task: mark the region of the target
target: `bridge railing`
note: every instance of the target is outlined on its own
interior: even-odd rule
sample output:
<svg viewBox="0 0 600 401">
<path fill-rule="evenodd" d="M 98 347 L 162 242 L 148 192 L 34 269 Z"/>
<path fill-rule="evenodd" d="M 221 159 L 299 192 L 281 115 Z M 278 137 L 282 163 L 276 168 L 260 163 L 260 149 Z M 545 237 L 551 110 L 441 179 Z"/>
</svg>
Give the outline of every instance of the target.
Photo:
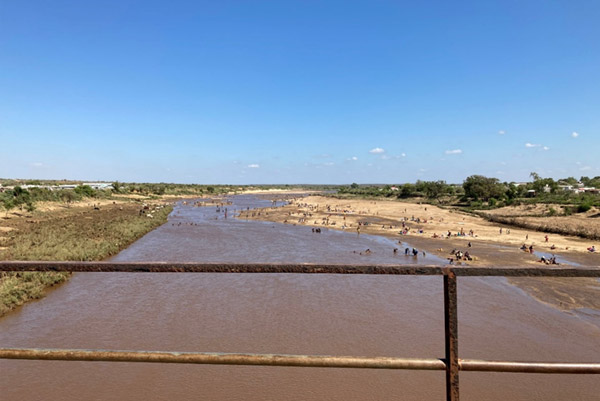
<svg viewBox="0 0 600 401">
<path fill-rule="evenodd" d="M 164 273 L 274 273 L 307 274 L 347 274 L 437 276 L 443 276 L 445 328 L 445 358 L 433 359 L 409 358 L 306 355 L 185 352 L 94 350 L 68 349 L 0 348 L 0 359 L 127 362 L 235 365 L 281 366 L 337 368 L 431 370 L 444 370 L 446 374 L 446 397 L 448 401 L 459 401 L 459 371 L 470 371 L 526 373 L 600 374 L 600 363 L 528 362 L 459 359 L 458 347 L 457 277 L 491 276 L 514 277 L 581 277 L 600 278 L 600 268 L 563 268 L 553 267 L 531 268 L 505 268 L 501 267 L 485 268 L 454 266 L 444 267 L 434 266 L 305 264 L 231 264 L 144 262 L 123 263 L 101 262 L 53 262 L 9 261 L 0 263 L 0 271 L 34 271 Z"/>
</svg>

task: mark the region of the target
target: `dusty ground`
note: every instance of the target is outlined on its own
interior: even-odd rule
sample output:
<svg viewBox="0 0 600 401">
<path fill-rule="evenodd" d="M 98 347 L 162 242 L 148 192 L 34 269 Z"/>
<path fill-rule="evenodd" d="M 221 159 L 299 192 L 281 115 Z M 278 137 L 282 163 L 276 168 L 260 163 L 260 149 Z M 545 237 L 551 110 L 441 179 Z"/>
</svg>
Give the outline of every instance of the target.
<svg viewBox="0 0 600 401">
<path fill-rule="evenodd" d="M 600 253 L 592 254 L 586 249 L 594 244 L 600 250 L 600 244 L 572 236 L 553 234 L 492 223 L 482 218 L 450 209 L 443 209 L 432 205 L 383 200 L 370 200 L 338 199 L 321 196 L 309 196 L 292 199 L 289 205 L 279 208 L 271 208 L 243 213 L 242 218 L 272 221 L 289 224 L 323 227 L 357 233 L 364 233 L 392 237 L 445 259 L 451 257 L 451 250 L 469 251 L 475 260 L 459 263 L 476 266 L 544 266 L 539 261 L 539 257 L 518 249 L 524 244 L 533 245 L 534 250 L 565 257 L 570 261 L 587 266 L 600 266 Z M 541 301 L 551 304 L 562 309 L 574 309 L 583 307 L 600 309 L 600 287 L 597 280 L 591 279 L 574 280 L 570 279 L 511 279 L 510 281 Z"/>
<path fill-rule="evenodd" d="M 600 238 L 600 210 L 593 208 L 585 213 L 577 213 L 567 216 L 563 216 L 564 212 L 564 206 L 558 205 L 545 204 L 541 205 L 524 205 L 513 207 L 507 207 L 486 211 L 485 214 L 495 218 L 501 219 L 500 221 L 510 224 L 516 224 L 520 226 L 538 230 L 563 234 L 583 236 L 587 238 Z M 552 216 L 550 214 L 553 209 L 556 215 Z"/>
<path fill-rule="evenodd" d="M 558 254 L 571 255 L 575 253 L 589 256 L 589 264 L 600 264 L 600 254 L 588 255 L 587 248 L 594 245 L 598 248 L 600 244 L 576 237 L 553 234 L 548 234 L 548 241 L 545 233 L 533 230 L 517 228 L 506 225 L 492 223 L 476 216 L 449 209 L 443 209 L 432 205 L 383 200 L 343 200 L 320 196 L 310 196 L 303 198 L 298 198 L 286 207 L 269 210 L 269 216 L 254 214 L 244 215 L 245 218 L 266 220 L 319 227 L 325 226 L 329 228 L 357 232 L 360 223 L 360 232 L 397 237 L 401 241 L 403 237 L 412 244 L 417 238 L 431 240 L 421 242 L 423 246 L 431 248 L 441 256 L 446 256 L 445 249 L 449 251 L 453 248 L 466 248 L 470 241 L 474 247 L 485 244 L 510 247 L 510 252 L 524 244 L 528 246 L 533 245 L 534 250 Z M 479 264 L 498 264 L 498 260 L 493 256 L 496 250 L 491 254 L 485 253 L 480 255 Z M 517 252 L 513 259 L 518 265 L 531 260 L 531 256 L 523 257 L 524 252 Z M 404 229 L 408 229 L 407 234 L 399 234 Z M 506 254 L 502 259 L 506 262 Z M 595 224 L 600 225 L 600 219 Z M 439 247 L 445 251 L 438 251 Z M 556 249 L 550 249 L 554 245 Z"/>
</svg>

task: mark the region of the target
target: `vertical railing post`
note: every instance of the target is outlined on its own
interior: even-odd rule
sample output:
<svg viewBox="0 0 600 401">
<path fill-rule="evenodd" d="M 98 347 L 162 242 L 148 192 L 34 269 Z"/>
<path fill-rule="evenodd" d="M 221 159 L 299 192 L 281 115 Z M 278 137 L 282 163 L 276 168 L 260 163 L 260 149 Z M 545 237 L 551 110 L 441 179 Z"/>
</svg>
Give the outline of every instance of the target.
<svg viewBox="0 0 600 401">
<path fill-rule="evenodd" d="M 457 303 L 457 282 L 456 275 L 451 269 L 447 269 L 444 274 L 444 302 L 445 324 L 445 351 L 446 373 L 446 396 L 447 401 L 459 401 L 459 377 L 458 354 L 458 326 Z"/>
</svg>

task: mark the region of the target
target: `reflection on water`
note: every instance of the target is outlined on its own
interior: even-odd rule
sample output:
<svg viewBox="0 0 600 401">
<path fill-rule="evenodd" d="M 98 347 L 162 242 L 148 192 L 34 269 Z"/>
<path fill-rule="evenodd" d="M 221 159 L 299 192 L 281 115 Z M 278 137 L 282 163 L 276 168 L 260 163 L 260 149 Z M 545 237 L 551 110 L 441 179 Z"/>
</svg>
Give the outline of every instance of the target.
<svg viewBox="0 0 600 401">
<path fill-rule="evenodd" d="M 443 357 L 443 302 L 441 277 L 297 275 L 273 274 L 153 274 L 89 273 L 75 275 L 69 283 L 50 293 L 45 300 L 28 305 L 0 321 L 0 345 L 16 347 L 51 347 L 191 351 L 207 351 L 422 357 Z M 444 400 L 444 373 L 402 371 L 101 363 L 25 361 L 0 361 L 2 400 L 389 400 Z M 178 205 L 168 223 L 140 240 L 113 259 L 117 261 L 138 260 L 255 262 L 436 263 L 434 258 L 395 256 L 391 250 L 399 246 L 389 239 L 324 230 L 321 234 L 313 234 L 310 228 L 232 219 L 212 207 L 200 208 Z M 459 278 L 459 341 L 461 357 L 487 359 L 596 361 L 600 360 L 600 329 L 536 302 L 502 278 Z M 461 373 L 462 400 L 596 400 L 600 387 L 596 376 L 567 376 Z M 271 203 L 248 196 L 237 196 L 227 213 L 247 207 L 267 206 Z M 373 253 L 367 257 L 352 252 L 369 248 Z"/>
</svg>

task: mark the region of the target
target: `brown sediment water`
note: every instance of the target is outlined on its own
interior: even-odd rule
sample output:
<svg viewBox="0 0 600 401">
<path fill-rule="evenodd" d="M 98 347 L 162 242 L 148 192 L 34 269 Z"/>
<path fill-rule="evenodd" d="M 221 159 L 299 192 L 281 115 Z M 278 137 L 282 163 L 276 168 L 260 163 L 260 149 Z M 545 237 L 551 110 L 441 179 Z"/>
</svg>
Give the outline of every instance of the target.
<svg viewBox="0 0 600 401">
<path fill-rule="evenodd" d="M 441 358 L 444 354 L 442 277 L 418 277 L 252 274 L 161 274 L 81 273 L 42 300 L 26 306 L 0 320 L 0 346 L 11 347 L 75 348 L 141 350 L 240 352 Z M 214 366 L 2 360 L 0 364 L 1 400 L 310 400 L 444 400 L 444 372 L 431 372 L 302 368 Z M 227 218 L 213 206 L 200 208 L 179 205 L 167 224 L 152 232 L 115 257 L 115 261 L 323 262 L 350 263 L 440 263 L 435 257 L 405 257 L 401 248 L 395 256 L 392 247 L 399 247 L 391 239 L 326 230 L 314 235 L 310 228 Z M 586 320 L 539 303 L 503 278 L 459 278 L 459 351 L 461 358 L 587 362 L 600 362 L 600 316 L 592 314 Z M 600 389 L 598 375 L 535 375 L 461 372 L 461 400 L 597 400 Z M 242 208 L 270 205 L 252 196 L 236 196 L 228 207 L 229 216 Z M 371 255 L 359 255 L 369 247 Z"/>
</svg>

